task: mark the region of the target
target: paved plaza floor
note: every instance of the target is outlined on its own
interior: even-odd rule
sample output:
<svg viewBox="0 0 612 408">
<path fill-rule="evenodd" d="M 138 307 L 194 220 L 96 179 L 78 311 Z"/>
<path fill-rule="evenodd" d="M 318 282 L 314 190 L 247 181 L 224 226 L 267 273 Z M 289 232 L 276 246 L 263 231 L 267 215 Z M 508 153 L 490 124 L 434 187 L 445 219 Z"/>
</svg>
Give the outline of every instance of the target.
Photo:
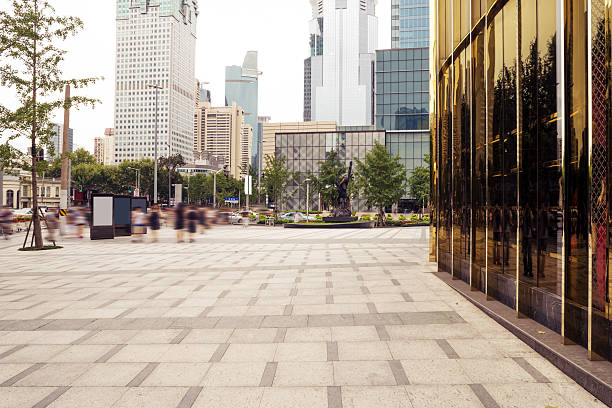
<svg viewBox="0 0 612 408">
<path fill-rule="evenodd" d="M 17 240 L 0 242 L 0 407 L 171 408 L 247 407 L 272 408 L 439 408 L 496 407 L 539 408 L 587 408 L 604 406 L 560 371 L 434 276 L 435 266 L 427 262 L 428 244 L 427 228 L 367 230 L 288 230 L 277 227 L 225 227 L 213 229 L 192 244 L 174 244 L 173 231 L 164 231 L 160 244 L 133 244 L 128 237 L 112 241 L 66 240 L 64 249 L 39 253 L 16 252 Z"/>
</svg>

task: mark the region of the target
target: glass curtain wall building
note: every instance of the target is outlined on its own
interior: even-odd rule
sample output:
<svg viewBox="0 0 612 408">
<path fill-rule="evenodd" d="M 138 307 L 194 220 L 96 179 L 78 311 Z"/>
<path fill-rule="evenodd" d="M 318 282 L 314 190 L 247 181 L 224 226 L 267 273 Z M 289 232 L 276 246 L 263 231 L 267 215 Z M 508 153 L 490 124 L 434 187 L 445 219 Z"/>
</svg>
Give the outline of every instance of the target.
<svg viewBox="0 0 612 408">
<path fill-rule="evenodd" d="M 371 151 L 376 143 L 385 144 L 385 131 L 367 130 L 367 127 L 352 127 L 344 128 L 340 127 L 337 132 L 311 132 L 289 133 L 276 133 L 275 148 L 276 155 L 286 157 L 289 171 L 299 172 L 298 180 L 287 186 L 287 194 L 288 200 L 283 206 L 282 210 L 306 210 L 306 180 L 309 175 L 313 174 L 318 177 L 321 163 L 325 162 L 332 150 L 337 152 L 339 160 L 343 162 L 347 168 L 351 162 L 356 158 L 363 162 L 367 153 Z M 352 211 L 364 211 L 368 210 L 363 199 L 352 200 Z M 320 209 L 320 204 L 315 193 L 310 195 L 310 209 Z M 355 169 L 356 163 L 352 163 Z"/>
<path fill-rule="evenodd" d="M 610 49 L 611 4 L 602 0 L 434 0 L 431 13 L 433 46 L 432 55 L 431 109 L 434 209 L 432 232 L 432 260 L 437 260 L 439 269 L 515 309 L 518 316 L 530 317 L 560 334 L 565 344 L 579 344 L 585 347 L 590 359 L 612 359 L 610 252 L 612 245 L 612 159 L 611 81 L 612 53 Z"/>
</svg>

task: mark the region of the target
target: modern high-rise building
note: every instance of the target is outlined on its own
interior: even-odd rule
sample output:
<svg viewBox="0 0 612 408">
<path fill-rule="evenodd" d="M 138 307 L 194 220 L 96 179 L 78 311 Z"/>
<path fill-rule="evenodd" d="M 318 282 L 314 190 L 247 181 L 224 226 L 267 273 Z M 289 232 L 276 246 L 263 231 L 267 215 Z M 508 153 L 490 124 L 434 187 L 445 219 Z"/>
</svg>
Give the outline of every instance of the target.
<svg viewBox="0 0 612 408">
<path fill-rule="evenodd" d="M 256 139 L 258 134 L 258 78 L 262 74 L 258 69 L 258 55 L 257 51 L 248 51 L 243 62 L 242 66 L 226 66 L 225 91 L 225 106 L 231 106 L 234 102 L 244 110 L 244 119 L 245 123 L 250 125 L 253 131 L 253 137 L 251 141 L 252 149 L 252 160 L 253 165 L 257 162 L 258 144 Z"/>
<path fill-rule="evenodd" d="M 249 158 L 250 143 L 252 136 L 252 129 L 246 131 L 248 143 L 243 143 L 244 115 L 242 108 L 234 104 L 228 107 L 212 107 L 208 102 L 201 102 L 196 109 L 193 119 L 195 137 L 193 143 L 193 148 L 199 155 L 203 154 L 218 157 L 222 157 L 228 168 L 229 173 L 236 178 L 240 178 L 244 154 Z"/>
<path fill-rule="evenodd" d="M 63 136 L 64 126 L 60 124 L 52 124 L 52 133 L 51 142 L 53 146 L 53 151 L 47 150 L 45 152 L 45 160 L 50 161 L 62 154 L 63 146 Z M 68 135 L 69 139 L 68 146 L 68 152 L 73 152 L 73 140 L 74 132 L 72 128 L 69 128 L 69 132 Z"/>
<path fill-rule="evenodd" d="M 172 154 L 179 153 L 187 160 L 192 159 L 193 133 L 192 125 L 195 97 L 195 48 L 198 13 L 198 0 L 117 0 L 116 28 L 117 32 L 115 111 L 115 162 L 154 157 L 156 118 L 158 129 L 158 152 L 160 156 L 168 155 L 168 143 Z"/>
<path fill-rule="evenodd" d="M 276 133 L 283 133 L 316 132 L 335 132 L 337 129 L 337 123 L 332 121 L 330 122 L 293 122 L 267 123 L 263 124 L 262 137 L 262 152 L 264 157 L 263 166 L 265 169 L 265 156 L 274 156 L 276 153 Z"/>
<path fill-rule="evenodd" d="M 559 344 L 539 347 L 592 360 L 612 360 L 612 277 L 610 273 L 612 258 L 612 198 L 611 189 L 612 115 L 609 108 L 612 94 L 612 60 L 609 37 L 612 27 L 612 4 L 603 0 L 517 0 L 497 1 L 433 0 L 432 5 L 431 105 L 433 199 L 432 260 L 437 260 L 440 270 L 509 307 L 511 315 L 530 318 L 549 328 L 550 340 Z M 584 379 L 582 372 L 573 378 L 598 397 L 612 401 L 610 391 Z M 558 365 L 587 367 L 586 363 L 569 363 L 555 357 Z M 504 310 L 493 304 L 488 310 Z"/>
<path fill-rule="evenodd" d="M 96 161 L 96 163 L 101 164 L 105 163 L 104 162 L 104 142 L 103 137 L 95 137 L 94 140 L 94 157 Z"/>
<path fill-rule="evenodd" d="M 310 35 L 311 56 L 305 61 L 304 78 L 304 121 L 335 121 L 341 126 L 359 126 L 374 124 L 373 68 L 377 41 L 378 22 L 375 13 L 376 0 L 310 0 L 313 12 L 310 24 Z"/>
<path fill-rule="evenodd" d="M 253 130 L 250 125 L 245 123 L 241 129 L 241 175 L 243 176 L 247 174 L 248 166 L 252 165 L 251 164 L 251 151 L 252 149 L 251 142 L 253 139 Z"/>
<path fill-rule="evenodd" d="M 391 4 L 392 32 L 392 48 L 416 48 L 429 47 L 429 0 L 392 0 Z"/>
</svg>

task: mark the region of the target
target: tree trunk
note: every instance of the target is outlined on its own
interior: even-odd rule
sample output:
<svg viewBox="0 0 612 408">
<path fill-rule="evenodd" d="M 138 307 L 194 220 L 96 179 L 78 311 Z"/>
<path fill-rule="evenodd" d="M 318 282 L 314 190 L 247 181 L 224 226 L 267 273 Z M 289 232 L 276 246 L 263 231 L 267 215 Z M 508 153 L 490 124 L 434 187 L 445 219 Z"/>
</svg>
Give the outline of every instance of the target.
<svg viewBox="0 0 612 408">
<path fill-rule="evenodd" d="M 379 228 L 380 227 L 382 227 L 386 225 L 386 216 L 384 208 L 384 206 L 379 206 L 378 221 Z"/>
<path fill-rule="evenodd" d="M 37 133 L 37 112 L 36 110 L 37 96 L 37 40 L 35 37 L 33 43 L 33 59 L 32 64 L 33 68 L 32 75 L 32 121 L 31 138 L 32 174 L 32 224 L 34 228 L 33 234 L 36 248 L 42 249 L 44 245 L 39 214 L 38 199 L 37 172 L 37 149 L 36 145 Z M 38 18 L 37 0 L 34 1 L 35 11 L 35 18 Z M 37 35 L 37 23 L 35 23 L 35 36 Z"/>
</svg>

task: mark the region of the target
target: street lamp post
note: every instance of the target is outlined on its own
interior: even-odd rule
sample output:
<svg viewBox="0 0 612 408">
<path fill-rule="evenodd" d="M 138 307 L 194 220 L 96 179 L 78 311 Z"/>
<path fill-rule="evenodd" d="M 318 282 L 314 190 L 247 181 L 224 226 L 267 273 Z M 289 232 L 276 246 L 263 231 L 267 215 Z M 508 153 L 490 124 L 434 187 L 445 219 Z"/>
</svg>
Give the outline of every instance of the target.
<svg viewBox="0 0 612 408">
<path fill-rule="evenodd" d="M 171 203 L 171 195 L 172 197 L 171 188 L 172 187 L 171 180 L 170 159 L 171 153 L 171 145 L 170 143 L 166 143 L 166 144 L 168 148 L 168 189 L 169 187 L 168 196 L 168 207 L 170 207 Z"/>
<path fill-rule="evenodd" d="M 136 191 L 134 191 L 134 196 L 139 196 L 140 194 L 140 169 L 131 167 L 129 167 L 127 168 L 136 171 L 137 176 Z"/>
<path fill-rule="evenodd" d="M 163 88 L 156 84 L 146 84 L 150 88 L 155 88 L 155 128 L 154 136 L 155 134 L 154 157 L 154 204 L 158 203 L 158 167 L 158 108 L 159 90 Z"/>
<path fill-rule="evenodd" d="M 258 140 L 258 145 L 259 143 L 258 150 L 258 199 L 258 203 L 261 204 L 261 178 L 262 174 L 263 158 L 263 154 L 262 150 L 263 146 L 263 142 L 262 140 Z"/>
<path fill-rule="evenodd" d="M 308 224 L 309 220 L 309 202 L 310 184 L 311 180 L 312 179 L 308 178 L 304 181 L 306 181 L 306 221 Z"/>
</svg>

